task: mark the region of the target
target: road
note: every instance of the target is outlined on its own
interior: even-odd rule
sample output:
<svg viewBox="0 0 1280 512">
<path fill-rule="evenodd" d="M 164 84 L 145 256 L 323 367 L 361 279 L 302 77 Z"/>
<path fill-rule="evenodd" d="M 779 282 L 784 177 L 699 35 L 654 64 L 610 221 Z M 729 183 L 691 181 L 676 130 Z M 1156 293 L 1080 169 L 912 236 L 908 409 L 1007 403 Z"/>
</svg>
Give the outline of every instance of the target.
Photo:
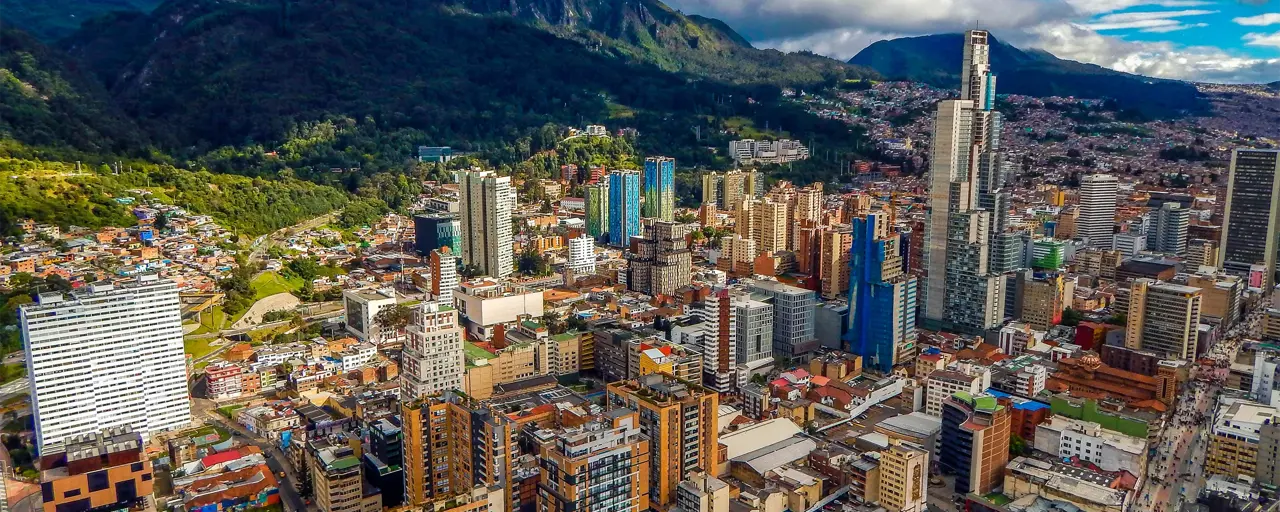
<svg viewBox="0 0 1280 512">
<path fill-rule="evenodd" d="M 1141 512 L 1178 512 L 1184 504 L 1194 502 L 1205 483 L 1204 469 L 1213 417 L 1224 386 L 1225 372 L 1218 371 L 1201 375 L 1198 367 L 1192 366 L 1192 380 L 1182 389 L 1175 409 L 1168 417 L 1157 439 L 1156 452 L 1148 461 L 1146 478 L 1138 491 L 1133 510 Z M 1219 367 L 1228 367 L 1235 359 L 1242 341 L 1257 332 L 1263 309 L 1249 312 L 1238 325 L 1229 331 L 1204 356 L 1215 360 Z"/>
<path fill-rule="evenodd" d="M 342 210 L 338 210 L 318 217 L 313 218 L 285 228 L 280 229 L 270 234 L 258 237 L 253 244 L 253 249 L 248 259 L 251 263 L 262 260 L 267 251 L 278 242 L 287 238 L 289 234 L 312 229 L 331 223 Z"/>
<path fill-rule="evenodd" d="M 193 398 L 192 402 L 193 414 L 207 423 L 213 423 L 237 434 L 240 442 L 254 445 L 261 449 L 267 456 L 267 465 L 274 474 L 278 475 L 282 470 L 287 476 L 279 482 L 279 492 L 286 512 L 299 512 L 318 509 L 314 507 L 308 508 L 303 500 L 294 487 L 293 482 L 297 481 L 296 474 L 287 457 L 277 446 L 260 439 L 252 435 L 241 426 L 233 421 L 229 421 L 216 412 L 216 403 L 205 399 Z"/>
</svg>

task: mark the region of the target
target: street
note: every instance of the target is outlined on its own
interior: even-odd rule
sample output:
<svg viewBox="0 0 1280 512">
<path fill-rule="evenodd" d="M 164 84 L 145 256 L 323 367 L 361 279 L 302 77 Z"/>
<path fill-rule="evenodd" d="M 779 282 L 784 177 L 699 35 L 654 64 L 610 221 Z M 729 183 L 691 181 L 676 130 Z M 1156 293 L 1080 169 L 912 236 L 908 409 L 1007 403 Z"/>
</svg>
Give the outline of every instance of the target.
<svg viewBox="0 0 1280 512">
<path fill-rule="evenodd" d="M 193 398 L 192 402 L 193 410 L 193 416 L 227 429 L 235 434 L 238 441 L 256 446 L 262 450 L 267 457 L 266 462 L 271 471 L 278 476 L 281 471 L 285 472 L 286 478 L 279 480 L 279 492 L 286 512 L 298 512 L 317 509 L 307 507 L 304 501 L 294 487 L 293 483 L 296 479 L 296 473 L 290 464 L 286 454 L 277 447 L 252 435 L 241 426 L 233 421 L 226 420 L 217 412 L 215 403 L 206 399 Z"/>
</svg>

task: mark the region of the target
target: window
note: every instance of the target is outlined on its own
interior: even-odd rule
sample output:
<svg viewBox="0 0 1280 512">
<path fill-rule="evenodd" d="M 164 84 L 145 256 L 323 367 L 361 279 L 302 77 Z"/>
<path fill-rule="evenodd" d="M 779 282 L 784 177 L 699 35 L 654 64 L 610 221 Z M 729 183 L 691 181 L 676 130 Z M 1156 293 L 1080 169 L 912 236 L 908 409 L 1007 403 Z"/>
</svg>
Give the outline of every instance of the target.
<svg viewBox="0 0 1280 512">
<path fill-rule="evenodd" d="M 89 473 L 87 474 L 88 490 L 92 492 L 103 490 L 108 488 L 109 484 L 106 470 L 101 470 Z"/>
</svg>

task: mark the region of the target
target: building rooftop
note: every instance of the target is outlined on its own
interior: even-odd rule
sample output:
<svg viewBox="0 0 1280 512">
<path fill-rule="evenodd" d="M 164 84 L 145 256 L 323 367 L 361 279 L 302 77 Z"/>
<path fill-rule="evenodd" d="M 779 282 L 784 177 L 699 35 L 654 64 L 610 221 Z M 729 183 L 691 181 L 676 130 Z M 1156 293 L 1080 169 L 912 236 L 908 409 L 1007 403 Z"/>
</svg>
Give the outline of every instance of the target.
<svg viewBox="0 0 1280 512">
<path fill-rule="evenodd" d="M 916 437 L 926 437 L 938 433 L 941 429 L 941 419 L 921 412 L 912 413 L 893 417 L 880 422 L 877 426 L 893 432 Z"/>
<path fill-rule="evenodd" d="M 811 439 L 800 437 L 791 437 L 745 454 L 730 458 L 730 462 L 738 462 L 746 464 L 755 472 L 762 475 L 769 471 L 775 470 L 785 465 L 804 458 L 811 452 L 817 448 L 817 443 Z"/>
<path fill-rule="evenodd" d="M 1029 479 L 1058 492 L 1079 498 L 1087 502 L 1100 504 L 1109 507 L 1123 507 L 1128 491 L 1110 488 L 1111 479 L 1099 473 L 1087 469 L 1068 466 L 1040 460 L 1018 457 L 1011 461 L 1006 467 L 1007 474 L 1012 474 L 1023 479 Z"/>
<path fill-rule="evenodd" d="M 736 431 L 724 434 L 718 439 L 719 443 L 725 445 L 727 449 L 727 458 L 731 459 L 740 455 L 757 450 L 801 433 L 800 428 L 788 418 L 777 418 L 742 426 Z"/>
<path fill-rule="evenodd" d="M 1074 419 L 1058 415 L 1053 415 L 1049 422 L 1039 425 L 1037 429 L 1043 428 L 1049 431 L 1061 432 L 1069 430 L 1101 439 L 1103 443 L 1116 449 L 1137 456 L 1146 451 L 1147 445 L 1146 439 L 1130 436 L 1103 428 L 1097 423 Z"/>
<path fill-rule="evenodd" d="M 1275 408 L 1251 402 L 1241 400 L 1225 401 L 1221 407 L 1226 409 L 1225 413 L 1218 413 L 1214 426 L 1214 435 L 1232 435 L 1251 440 L 1258 440 L 1261 427 L 1264 423 L 1275 421 L 1280 412 Z"/>
</svg>

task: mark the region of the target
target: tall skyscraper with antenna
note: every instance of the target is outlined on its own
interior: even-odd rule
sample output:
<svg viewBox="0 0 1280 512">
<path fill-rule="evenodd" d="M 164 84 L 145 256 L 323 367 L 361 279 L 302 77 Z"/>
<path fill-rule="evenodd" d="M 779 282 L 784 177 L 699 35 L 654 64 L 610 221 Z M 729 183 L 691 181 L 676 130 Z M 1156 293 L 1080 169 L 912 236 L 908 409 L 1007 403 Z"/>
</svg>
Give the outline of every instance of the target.
<svg viewBox="0 0 1280 512">
<path fill-rule="evenodd" d="M 930 174 L 929 213 L 925 236 L 925 258 L 926 278 L 923 290 L 923 322 L 927 327 L 974 332 L 997 326 L 1002 319 L 1002 291 L 998 270 L 990 267 L 992 247 L 997 245 L 1001 218 L 986 207 L 999 211 L 1007 208 L 1003 188 L 1006 172 L 999 153 L 1000 114 L 994 110 L 996 77 L 990 70 L 988 32 L 981 30 L 970 30 L 965 33 L 960 99 L 940 101 L 935 117 Z"/>
</svg>

